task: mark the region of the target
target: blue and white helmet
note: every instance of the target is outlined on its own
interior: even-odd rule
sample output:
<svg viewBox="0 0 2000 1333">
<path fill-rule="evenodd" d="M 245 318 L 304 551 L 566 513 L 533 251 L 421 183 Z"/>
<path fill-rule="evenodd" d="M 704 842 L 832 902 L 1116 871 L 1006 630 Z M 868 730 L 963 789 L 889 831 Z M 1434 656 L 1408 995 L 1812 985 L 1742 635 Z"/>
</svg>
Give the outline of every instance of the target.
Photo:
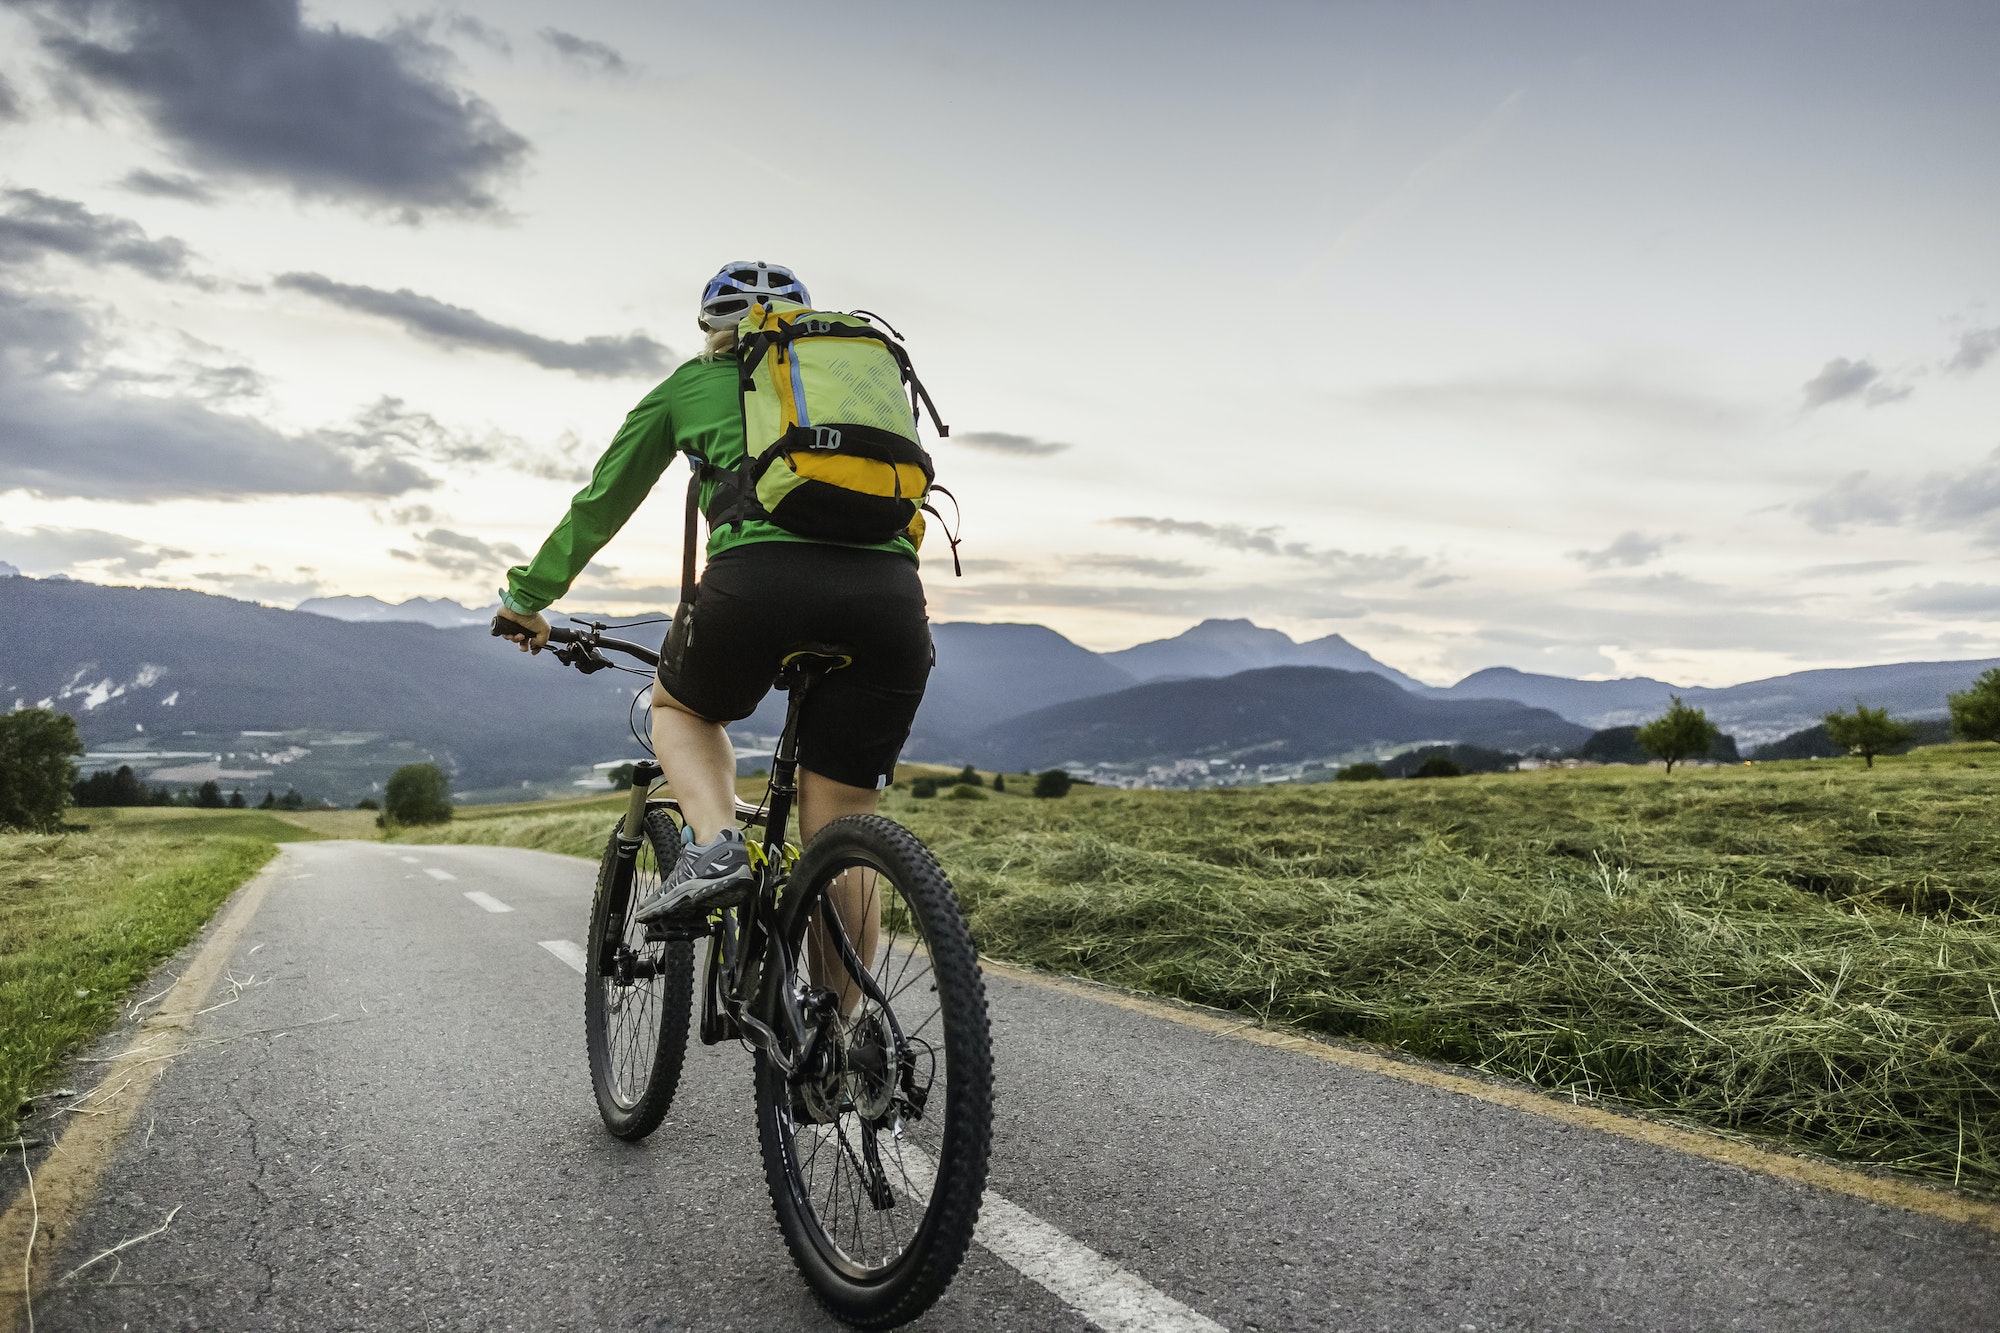
<svg viewBox="0 0 2000 1333">
<path fill-rule="evenodd" d="M 728 264 L 709 281 L 703 293 L 700 310 L 700 322 L 707 330 L 718 331 L 734 327 L 754 302 L 782 299 L 810 306 L 808 291 L 789 268 L 779 265 L 748 261 Z"/>
</svg>

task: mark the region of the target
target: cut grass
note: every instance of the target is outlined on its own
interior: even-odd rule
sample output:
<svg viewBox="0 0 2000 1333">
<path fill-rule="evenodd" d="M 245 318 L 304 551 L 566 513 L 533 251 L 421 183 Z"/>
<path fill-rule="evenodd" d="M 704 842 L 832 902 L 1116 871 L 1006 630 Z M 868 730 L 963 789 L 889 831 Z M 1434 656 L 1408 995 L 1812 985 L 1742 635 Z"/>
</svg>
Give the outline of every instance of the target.
<svg viewBox="0 0 2000 1333">
<path fill-rule="evenodd" d="M 1079 787 L 1065 800 L 920 801 L 893 792 L 884 808 L 931 844 L 952 874 L 982 949 L 995 956 L 1409 1051 L 1985 1193 L 2000 1193 L 2000 745 L 1937 747 L 1879 761 L 1775 764 L 1687 771 L 1599 767 L 1444 780 L 1182 792 L 1123 792 Z M 503 842 L 595 857 L 617 802 L 586 809 L 496 810 L 436 832 L 437 840 Z"/>
<path fill-rule="evenodd" d="M 64 1060 L 108 1029 L 122 1014 L 134 988 L 193 937 L 224 900 L 274 854 L 277 842 L 314 838 L 317 834 L 266 813 L 163 808 L 71 812 L 89 818 L 87 828 L 50 835 L 0 834 L 0 1134 L 11 1135 L 27 1100 L 60 1069 Z"/>
</svg>

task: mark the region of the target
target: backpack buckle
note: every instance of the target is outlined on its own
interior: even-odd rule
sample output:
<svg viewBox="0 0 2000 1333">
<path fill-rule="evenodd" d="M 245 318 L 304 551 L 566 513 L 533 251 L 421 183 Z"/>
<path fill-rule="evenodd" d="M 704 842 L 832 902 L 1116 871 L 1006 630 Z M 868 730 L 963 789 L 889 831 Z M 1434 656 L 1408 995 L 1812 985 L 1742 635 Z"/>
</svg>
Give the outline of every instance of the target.
<svg viewBox="0 0 2000 1333">
<path fill-rule="evenodd" d="M 814 426 L 805 428 L 810 434 L 811 438 L 806 442 L 805 447 L 812 450 L 827 451 L 839 450 L 841 443 L 841 433 L 838 428 L 825 426 Z"/>
</svg>

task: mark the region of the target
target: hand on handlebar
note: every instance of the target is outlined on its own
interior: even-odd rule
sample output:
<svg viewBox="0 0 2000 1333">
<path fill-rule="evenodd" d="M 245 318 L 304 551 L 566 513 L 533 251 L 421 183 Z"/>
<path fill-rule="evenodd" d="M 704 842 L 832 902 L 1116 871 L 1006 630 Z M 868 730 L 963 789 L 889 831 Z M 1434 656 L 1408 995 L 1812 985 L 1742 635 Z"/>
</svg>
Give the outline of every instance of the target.
<svg viewBox="0 0 2000 1333">
<path fill-rule="evenodd" d="M 522 651 L 538 654 L 549 641 L 552 627 L 540 613 L 523 615 L 502 609 L 494 618 L 491 629 L 492 636 L 505 638 L 517 644 Z"/>
</svg>

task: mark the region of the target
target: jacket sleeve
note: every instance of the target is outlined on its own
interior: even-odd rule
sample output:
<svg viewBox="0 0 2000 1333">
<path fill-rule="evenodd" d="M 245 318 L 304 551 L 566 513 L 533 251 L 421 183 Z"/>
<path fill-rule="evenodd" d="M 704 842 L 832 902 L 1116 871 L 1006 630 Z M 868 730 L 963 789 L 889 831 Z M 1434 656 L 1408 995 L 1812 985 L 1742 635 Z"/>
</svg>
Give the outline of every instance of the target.
<svg viewBox="0 0 2000 1333">
<path fill-rule="evenodd" d="M 664 384 L 635 406 L 598 462 L 587 485 L 573 497 L 568 511 L 528 564 L 510 568 L 500 601 L 508 610 L 522 614 L 536 613 L 562 597 L 589 563 L 634 514 L 676 454 L 674 436 Z"/>
</svg>

